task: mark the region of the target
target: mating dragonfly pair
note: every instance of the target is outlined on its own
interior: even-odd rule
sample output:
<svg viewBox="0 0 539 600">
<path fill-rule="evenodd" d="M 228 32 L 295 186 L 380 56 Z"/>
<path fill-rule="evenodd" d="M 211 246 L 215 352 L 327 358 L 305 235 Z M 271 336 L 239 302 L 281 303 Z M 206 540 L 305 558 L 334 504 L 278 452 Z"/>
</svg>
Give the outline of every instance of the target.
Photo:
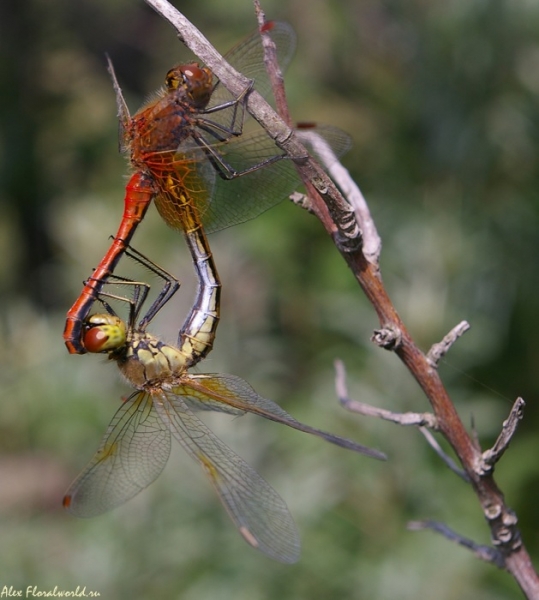
<svg viewBox="0 0 539 600">
<path fill-rule="evenodd" d="M 220 281 L 205 234 L 252 218 L 291 194 L 300 185 L 292 162 L 277 154 L 273 141 L 264 133 L 244 131 L 244 102 L 251 88 L 239 98 L 232 98 L 207 69 L 195 63 L 178 66 L 167 73 L 165 89 L 150 103 L 131 117 L 111 66 L 122 129 L 122 147 L 128 151 L 134 172 L 126 187 L 123 219 L 111 246 L 68 313 L 64 338 L 70 353 L 101 352 L 115 360 L 122 374 L 136 390 L 118 409 L 93 459 L 71 486 L 64 499 L 64 505 L 74 516 L 93 517 L 126 502 L 156 479 L 168 460 L 172 435 L 207 474 L 233 522 L 248 543 L 278 561 L 293 563 L 299 558 L 299 534 L 284 501 L 264 479 L 210 431 L 196 413 L 204 410 L 239 415 L 249 412 L 321 438 L 336 445 L 379 459 L 386 458 L 382 453 L 299 422 L 273 402 L 258 395 L 244 380 L 228 374 L 192 374 L 188 371 L 211 351 L 219 319 Z M 131 238 L 153 199 L 164 221 L 184 234 L 199 281 L 198 295 L 179 332 L 177 346 L 168 345 L 146 331 L 148 324 L 180 286 L 176 279 L 129 246 Z M 258 32 L 227 54 L 228 61 L 248 78 L 264 96 L 270 91 L 264 68 L 262 46 Z M 160 277 L 164 286 L 145 314 L 141 313 L 150 285 L 115 276 L 113 272 L 123 254 L 132 258 Z M 295 35 L 288 24 L 269 23 L 266 29 L 275 41 L 281 68 L 285 67 L 294 52 Z M 348 143 L 347 136 L 330 130 L 320 131 L 339 155 Z M 118 316 L 112 306 L 112 299 L 124 301 L 128 314 L 127 323 Z M 130 290 L 124 297 L 104 290 L 110 282 Z M 96 300 L 103 308 L 102 312 L 89 315 Z"/>
</svg>

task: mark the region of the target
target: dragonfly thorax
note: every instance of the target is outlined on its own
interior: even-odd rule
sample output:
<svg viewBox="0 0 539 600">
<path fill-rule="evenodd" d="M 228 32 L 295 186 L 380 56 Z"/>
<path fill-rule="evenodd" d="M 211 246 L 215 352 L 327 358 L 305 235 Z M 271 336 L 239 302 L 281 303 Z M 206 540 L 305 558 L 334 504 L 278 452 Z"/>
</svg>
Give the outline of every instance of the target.
<svg viewBox="0 0 539 600">
<path fill-rule="evenodd" d="M 90 316 L 85 322 L 85 332 L 82 340 L 87 352 L 108 354 L 110 359 L 116 361 L 124 377 L 133 385 L 139 388 L 144 388 L 174 377 L 186 371 L 192 360 L 178 349 L 163 342 L 154 336 L 139 330 L 127 329 L 125 324 L 119 317 L 109 314 L 96 314 Z"/>
<path fill-rule="evenodd" d="M 162 172 L 170 169 L 176 150 L 181 143 L 190 137 L 194 124 L 194 114 L 206 108 L 213 90 L 212 82 L 213 76 L 209 69 L 199 67 L 197 63 L 190 63 L 175 67 L 169 71 L 166 77 L 166 87 L 158 94 L 156 99 L 141 108 L 130 120 L 126 128 L 124 141 L 125 147 L 129 149 L 131 161 L 134 167 L 145 170 Z"/>
<path fill-rule="evenodd" d="M 117 361 L 120 370 L 124 376 L 131 384 L 140 389 L 152 388 L 157 384 L 161 385 L 166 381 L 170 381 L 184 373 L 189 365 L 189 362 L 180 350 L 161 341 L 156 337 L 141 331 L 133 331 L 130 335 L 124 352 L 111 354 L 111 358 Z"/>
</svg>

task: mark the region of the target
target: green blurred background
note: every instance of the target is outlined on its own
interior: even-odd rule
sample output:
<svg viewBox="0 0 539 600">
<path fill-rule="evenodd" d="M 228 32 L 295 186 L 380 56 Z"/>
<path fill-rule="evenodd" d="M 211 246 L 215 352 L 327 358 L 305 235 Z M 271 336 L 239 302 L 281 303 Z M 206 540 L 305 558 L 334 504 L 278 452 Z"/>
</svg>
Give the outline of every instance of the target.
<svg viewBox="0 0 539 600">
<path fill-rule="evenodd" d="M 425 399 L 395 357 L 368 342 L 377 319 L 316 219 L 288 203 L 210 239 L 223 282 L 223 316 L 215 349 L 201 370 L 238 374 L 301 420 L 384 450 L 391 458 L 387 464 L 367 460 L 255 417 L 211 419 L 212 427 L 286 498 L 302 534 L 303 554 L 297 566 L 277 565 L 249 548 L 237 535 L 202 474 L 178 449 L 156 483 L 124 506 L 98 519 L 75 520 L 60 509 L 64 489 L 93 453 L 127 387 L 101 356 L 68 356 L 62 338 L 64 314 L 104 252 L 120 218 L 127 165 L 117 151 L 116 107 L 104 55 L 110 53 L 132 111 L 156 88 L 171 65 L 190 58 L 170 27 L 140 0 L 3 0 L 0 6 L 0 297 L 0 587 L 51 589 L 84 586 L 106 598 L 197 599 L 494 599 L 522 597 L 511 578 L 430 532 L 407 532 L 409 519 L 437 518 L 478 542 L 488 543 L 488 531 L 472 491 L 443 467 L 416 431 L 348 414 L 338 406 L 333 389 L 333 359 L 345 360 L 352 397 L 393 410 L 427 410 Z M 523 0 L 376 1 L 372 0 L 265 0 L 267 17 L 291 21 L 298 34 L 298 51 L 287 78 L 293 119 L 335 124 L 353 135 L 354 147 L 344 160 L 367 198 L 384 242 L 382 265 L 384 280 L 399 312 L 424 351 L 463 318 L 473 329 L 456 345 L 440 371 L 466 425 L 473 422 L 484 448 L 492 443 L 517 394 L 527 399 L 526 418 L 497 472 L 498 481 L 519 517 L 525 542 L 539 565 L 536 500 L 539 489 L 538 392 L 538 186 L 539 3 Z M 135 246 L 185 282 L 175 303 L 161 313 L 152 330 L 171 342 L 193 296 L 193 274 L 181 236 L 167 229 L 152 209 L 135 239 Z M 176 2 L 220 50 L 225 51 L 256 27 L 249 0 Z"/>
</svg>

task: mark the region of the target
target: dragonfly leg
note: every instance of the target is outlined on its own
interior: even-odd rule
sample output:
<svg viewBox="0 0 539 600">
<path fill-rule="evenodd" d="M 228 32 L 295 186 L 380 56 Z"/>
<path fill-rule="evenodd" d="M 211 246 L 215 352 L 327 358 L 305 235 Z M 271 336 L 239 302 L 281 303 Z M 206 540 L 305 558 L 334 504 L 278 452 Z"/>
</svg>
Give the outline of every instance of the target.
<svg viewBox="0 0 539 600">
<path fill-rule="evenodd" d="M 161 291 L 136 327 L 143 331 L 160 309 L 167 303 L 180 287 L 180 283 L 176 278 L 131 246 L 126 246 L 124 254 L 155 274 L 164 281 Z M 151 288 L 149 284 L 113 274 L 110 274 L 105 284 L 132 286 L 133 291 L 132 298 L 122 296 L 109 292 L 99 291 L 97 299 L 110 314 L 117 316 L 114 310 L 104 298 L 113 299 L 127 303 L 130 307 L 129 316 L 129 325 L 134 327 Z"/>
<path fill-rule="evenodd" d="M 180 287 L 180 281 L 164 269 L 130 246 L 127 247 L 126 254 L 131 258 L 154 273 L 164 282 L 161 290 L 158 296 L 147 311 L 145 315 L 138 325 L 139 329 L 144 330 L 157 313 L 174 295 Z"/>
<path fill-rule="evenodd" d="M 251 80 L 249 84 L 237 98 L 206 109 L 201 114 L 210 114 L 222 111 L 228 108 L 234 108 L 230 120 L 230 124 L 227 126 L 219 124 L 209 120 L 199 119 L 199 123 L 205 121 L 229 136 L 226 137 L 234 136 L 238 136 L 242 134 L 245 120 L 245 104 L 248 96 L 254 87 L 254 80 Z M 238 112 L 240 113 L 238 117 Z"/>
<path fill-rule="evenodd" d="M 151 286 L 143 282 L 139 282 L 123 277 L 114 275 L 110 275 L 107 281 L 104 282 L 105 285 L 117 285 L 132 286 L 133 293 L 131 298 L 124 296 L 101 290 L 98 293 L 96 300 L 101 303 L 107 312 L 114 316 L 118 316 L 116 312 L 105 298 L 123 302 L 129 305 L 129 313 L 128 324 L 135 324 L 141 309 L 148 295 Z M 85 284 L 92 280 L 91 277 Z"/>
<path fill-rule="evenodd" d="M 192 138 L 196 144 L 200 147 L 205 154 L 215 170 L 222 179 L 229 180 L 235 179 L 253 172 L 257 171 L 283 159 L 290 159 L 286 154 L 279 154 L 265 159 L 256 164 L 241 170 L 236 169 L 226 161 L 220 153 L 205 140 L 203 136 L 192 134 Z"/>
</svg>

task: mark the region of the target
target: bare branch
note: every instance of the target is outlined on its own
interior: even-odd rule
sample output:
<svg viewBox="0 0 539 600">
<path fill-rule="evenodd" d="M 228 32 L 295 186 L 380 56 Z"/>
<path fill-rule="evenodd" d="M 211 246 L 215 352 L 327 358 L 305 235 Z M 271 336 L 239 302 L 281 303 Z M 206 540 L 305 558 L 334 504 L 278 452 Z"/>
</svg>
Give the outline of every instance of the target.
<svg viewBox="0 0 539 600">
<path fill-rule="evenodd" d="M 514 403 L 508 418 L 503 423 L 502 430 L 495 443 L 491 449 L 485 451 L 482 456 L 483 461 L 489 468 L 485 470 L 490 470 L 500 459 L 508 447 L 515 433 L 519 423 L 523 416 L 525 404 L 524 400 L 519 397 Z"/>
<path fill-rule="evenodd" d="M 464 333 L 470 329 L 469 322 L 463 321 L 456 326 L 445 336 L 441 342 L 433 345 L 427 354 L 427 359 L 431 366 L 436 367 L 443 356 L 448 352 L 451 347 Z"/>
<path fill-rule="evenodd" d="M 268 33 L 266 19 L 258 0 L 254 0 L 254 5 L 264 51 L 264 63 L 270 80 L 278 114 L 291 128 L 292 122 L 286 98 L 286 94 L 283 75 L 278 62 L 276 48 L 272 39 Z"/>
<path fill-rule="evenodd" d="M 335 383 L 337 396 L 342 406 L 349 411 L 368 416 L 379 418 L 402 425 L 409 426 L 429 427 L 435 429 L 439 428 L 435 416 L 430 413 L 397 413 L 375 407 L 349 398 L 346 382 L 346 374 L 344 365 L 341 360 L 335 360 L 334 364 L 336 372 Z"/>
<path fill-rule="evenodd" d="M 341 360 L 335 360 L 334 364 L 336 372 L 335 381 L 336 392 L 340 403 L 345 409 L 365 416 L 369 416 L 385 420 L 405 426 L 417 426 L 419 430 L 424 436 L 429 444 L 446 465 L 451 470 L 469 484 L 470 479 L 466 472 L 459 468 L 456 464 L 443 450 L 427 427 L 434 430 L 438 430 L 438 423 L 436 417 L 431 413 L 397 413 L 383 409 L 377 408 L 365 403 L 350 399 L 346 383 L 346 374 L 344 365 Z"/>
<path fill-rule="evenodd" d="M 339 161 L 335 161 L 331 166 L 327 166 L 328 172 L 352 207 L 353 207 L 363 238 L 363 252 L 368 261 L 375 265 L 378 265 L 382 246 L 382 242 L 371 214 L 367 203 L 359 187 L 351 177 L 349 172 Z"/>
<path fill-rule="evenodd" d="M 429 430 L 422 426 L 419 429 L 426 439 L 429 444 L 450 470 L 451 470 L 466 482 L 470 484 L 470 479 L 466 472 L 459 468 L 456 464 L 443 450 Z"/>
<path fill-rule="evenodd" d="M 429 520 L 423 521 L 413 521 L 408 523 L 408 529 L 412 531 L 418 531 L 428 529 L 439 533 L 448 539 L 472 551 L 476 556 L 482 560 L 493 564 L 499 568 L 503 569 L 506 567 L 504 555 L 498 550 L 489 546 L 478 544 L 469 539 L 458 534 L 443 523 Z"/>
<path fill-rule="evenodd" d="M 353 240 L 357 240 L 357 245 L 363 244 L 363 251 L 370 261 L 377 263 L 381 249 L 381 240 L 378 234 L 367 204 L 358 187 L 352 179 L 349 173 L 340 162 L 328 143 L 316 130 L 297 128 L 296 135 L 302 143 L 308 143 L 315 153 L 317 158 L 336 184 L 350 205 L 351 212 L 347 224 L 340 223 L 348 232 L 348 237 Z M 271 37 L 267 34 L 265 16 L 258 0 L 253 1 L 264 48 L 264 59 L 276 102 L 277 112 L 288 125 L 292 127 L 292 121 L 285 94 L 284 80 L 277 59 L 276 49 Z M 309 197 L 318 193 L 309 179 L 304 177 L 300 170 L 300 174 L 307 189 Z M 301 206 L 313 213 L 312 201 L 299 203 L 294 200 Z"/>
</svg>

